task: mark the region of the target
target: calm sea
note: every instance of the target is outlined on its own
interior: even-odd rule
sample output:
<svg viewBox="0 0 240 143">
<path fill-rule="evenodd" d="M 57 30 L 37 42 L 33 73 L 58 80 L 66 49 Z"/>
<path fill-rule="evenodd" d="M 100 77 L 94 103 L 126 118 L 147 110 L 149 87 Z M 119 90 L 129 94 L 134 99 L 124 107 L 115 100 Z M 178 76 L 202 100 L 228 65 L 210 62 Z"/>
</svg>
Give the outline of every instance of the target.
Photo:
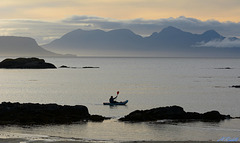
<svg viewBox="0 0 240 143">
<path fill-rule="evenodd" d="M 97 114 L 114 118 L 102 123 L 82 123 L 70 125 L 22 127 L 16 126 L 0 126 L 0 138 L 23 138 L 29 140 L 71 140 L 94 141 L 113 142 L 117 141 L 168 140 L 217 140 L 223 137 L 228 137 L 235 138 L 240 137 L 240 119 L 228 120 L 217 123 L 198 122 L 171 124 L 165 124 L 161 121 L 157 122 L 137 123 L 126 123 L 118 122 L 117 119 L 137 109 L 147 109 L 166 106 L 177 105 L 182 106 L 186 112 L 206 112 L 212 110 L 217 110 L 223 114 L 228 114 L 234 117 L 240 116 L 240 89 L 229 87 L 233 85 L 240 85 L 240 59 L 228 59 L 224 58 L 220 59 L 206 58 L 46 58 L 45 60 L 59 66 L 64 65 L 77 68 L 40 70 L 32 69 L 0 69 L 0 102 L 8 101 L 24 103 L 28 102 L 37 103 L 55 103 L 63 105 L 84 105 L 88 107 L 90 114 Z M 107 102 L 110 96 L 115 96 L 117 91 L 120 91 L 117 101 L 129 100 L 128 106 L 123 106 L 111 107 L 102 105 L 103 102 Z M 100 67 L 85 69 L 81 67 L 87 66 Z"/>
</svg>

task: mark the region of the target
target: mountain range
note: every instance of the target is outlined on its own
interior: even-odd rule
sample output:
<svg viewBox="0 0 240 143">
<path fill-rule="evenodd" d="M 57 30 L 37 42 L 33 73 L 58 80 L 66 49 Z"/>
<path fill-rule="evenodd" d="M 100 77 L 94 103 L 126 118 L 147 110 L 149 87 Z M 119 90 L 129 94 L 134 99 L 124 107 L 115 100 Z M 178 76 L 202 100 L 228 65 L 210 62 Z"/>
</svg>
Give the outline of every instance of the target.
<svg viewBox="0 0 240 143">
<path fill-rule="evenodd" d="M 213 30 L 209 30 L 201 34 L 195 34 L 183 31 L 174 27 L 170 26 L 159 32 L 155 32 L 149 36 L 143 37 L 127 29 L 118 29 L 109 31 L 97 30 L 84 30 L 78 29 L 70 32 L 62 36 L 61 38 L 54 40 L 48 44 L 40 46 L 37 43 L 34 39 L 27 37 L 5 36 L 0 36 L 0 56 L 12 56 L 31 57 L 35 56 L 39 57 L 49 56 L 47 57 L 71 56 L 75 55 L 84 56 L 117 56 L 126 57 L 130 56 L 137 57 L 204 57 L 240 57 L 240 39 L 234 37 L 226 38 Z"/>
<path fill-rule="evenodd" d="M 209 46 L 205 43 L 214 42 L 220 42 L 225 40 L 234 41 L 240 41 L 237 37 L 226 38 L 213 30 L 209 30 L 201 34 L 195 34 L 188 32 L 183 31 L 174 27 L 170 26 L 166 28 L 159 32 L 154 32 L 151 36 L 143 37 L 134 33 L 130 30 L 126 29 L 122 29 L 112 30 L 107 32 L 100 30 L 89 30 L 89 31 L 78 29 L 68 33 L 64 35 L 59 39 L 57 39 L 43 46 L 45 48 L 51 51 L 62 53 L 66 53 L 90 56 L 144 56 L 175 57 L 240 57 L 240 47 L 220 47 Z"/>
</svg>

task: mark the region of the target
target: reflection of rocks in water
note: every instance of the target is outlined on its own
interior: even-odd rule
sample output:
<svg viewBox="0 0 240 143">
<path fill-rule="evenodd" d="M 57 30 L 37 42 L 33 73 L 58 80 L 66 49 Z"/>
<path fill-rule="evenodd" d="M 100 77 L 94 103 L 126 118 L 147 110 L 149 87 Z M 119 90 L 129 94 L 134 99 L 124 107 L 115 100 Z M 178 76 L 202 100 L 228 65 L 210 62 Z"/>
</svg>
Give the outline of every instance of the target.
<svg viewBox="0 0 240 143">
<path fill-rule="evenodd" d="M 177 121 L 200 120 L 198 121 L 218 121 L 231 118 L 230 115 L 223 115 L 221 114 L 217 111 L 212 111 L 201 114 L 202 113 L 192 112 L 185 112 L 182 107 L 176 106 L 170 106 L 166 107 L 161 107 L 148 110 L 141 110 L 143 111 L 137 110 L 124 117 L 119 119 L 121 121 L 132 121 L 136 122 L 147 121 L 154 121 L 166 119 L 171 119 Z"/>
</svg>

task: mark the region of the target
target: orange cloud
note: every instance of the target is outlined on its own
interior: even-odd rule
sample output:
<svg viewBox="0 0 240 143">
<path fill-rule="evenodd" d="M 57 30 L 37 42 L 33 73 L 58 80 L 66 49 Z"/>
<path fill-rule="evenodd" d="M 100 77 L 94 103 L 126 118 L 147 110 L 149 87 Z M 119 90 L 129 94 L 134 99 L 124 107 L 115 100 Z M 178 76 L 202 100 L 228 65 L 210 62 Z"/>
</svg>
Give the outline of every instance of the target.
<svg viewBox="0 0 240 143">
<path fill-rule="evenodd" d="M 117 19 L 133 19 L 137 18 L 152 19 L 157 19 L 171 17 L 178 17 L 183 15 L 189 17 L 194 17 L 203 20 L 211 19 L 215 19 L 221 21 L 231 21 L 238 22 L 240 18 L 240 0 L 177 0 L 126 0 L 90 0 L 86 1 L 72 0 L 30 0 L 23 0 L 19 1 L 13 0 L 4 0 L 0 2 L 0 17 L 3 19 L 12 19 L 21 18 L 49 20 L 56 20 L 71 16 L 72 15 L 93 15 L 101 17 L 107 17 Z"/>
</svg>

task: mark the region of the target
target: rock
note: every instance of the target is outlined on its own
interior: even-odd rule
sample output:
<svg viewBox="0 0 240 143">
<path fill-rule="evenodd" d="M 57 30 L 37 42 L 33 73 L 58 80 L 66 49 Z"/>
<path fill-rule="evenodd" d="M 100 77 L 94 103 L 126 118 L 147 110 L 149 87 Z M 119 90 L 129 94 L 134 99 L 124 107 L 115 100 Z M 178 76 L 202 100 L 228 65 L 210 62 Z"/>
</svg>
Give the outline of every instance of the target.
<svg viewBox="0 0 240 143">
<path fill-rule="evenodd" d="M 63 65 L 58 68 L 70 68 L 70 67 Z"/>
<path fill-rule="evenodd" d="M 212 111 L 208 112 L 202 114 L 202 119 L 207 120 L 222 120 L 231 118 L 230 115 L 222 115 L 217 111 Z"/>
<path fill-rule="evenodd" d="M 58 68 L 71 68 L 76 69 L 78 67 L 71 67 L 63 65 Z"/>
<path fill-rule="evenodd" d="M 229 87 L 236 88 L 240 88 L 240 85 L 234 85 L 232 86 Z"/>
<path fill-rule="evenodd" d="M 230 67 L 225 67 L 223 68 L 214 68 L 217 69 L 233 69 Z"/>
<path fill-rule="evenodd" d="M 101 122 L 107 119 L 111 119 L 110 118 L 104 117 L 100 115 L 91 115 L 89 119 L 90 121 L 97 122 Z"/>
<path fill-rule="evenodd" d="M 13 69 L 42 69 L 53 68 L 57 68 L 52 64 L 50 63 L 46 63 L 43 59 L 33 58 L 19 58 L 15 59 L 6 59 L 1 62 L 0 63 L 0 68 Z"/>
<path fill-rule="evenodd" d="M 98 116 L 98 119 L 94 118 L 89 114 L 88 109 L 86 106 L 81 105 L 71 106 L 65 105 L 63 106 L 55 104 L 40 104 L 26 103 L 22 104 L 18 103 L 3 102 L 0 106 L 0 124 L 4 125 L 8 124 L 29 125 L 35 124 L 39 125 L 50 124 L 67 124 L 82 121 L 87 121 L 89 120 L 98 121 L 106 119 L 104 117 Z"/>
<path fill-rule="evenodd" d="M 58 68 L 72 68 L 76 69 L 77 68 L 82 68 L 80 67 L 71 67 L 64 65 L 63 65 Z M 81 67 L 85 69 L 90 68 L 100 68 L 98 67 L 87 66 L 83 66 L 85 67 Z"/>
<path fill-rule="evenodd" d="M 86 66 L 84 67 L 81 68 L 100 68 L 98 67 Z"/>
<path fill-rule="evenodd" d="M 207 112 L 203 114 L 195 112 L 185 112 L 182 107 L 176 106 L 170 106 L 166 107 L 161 107 L 148 110 L 141 110 L 143 111 L 137 110 L 124 117 L 119 119 L 121 121 L 131 121 L 135 122 L 150 121 L 154 121 L 158 120 L 169 119 L 178 121 L 187 120 L 196 120 L 213 121 L 217 121 L 232 118 L 228 115 L 222 115 L 217 111 L 213 111 Z"/>
</svg>

